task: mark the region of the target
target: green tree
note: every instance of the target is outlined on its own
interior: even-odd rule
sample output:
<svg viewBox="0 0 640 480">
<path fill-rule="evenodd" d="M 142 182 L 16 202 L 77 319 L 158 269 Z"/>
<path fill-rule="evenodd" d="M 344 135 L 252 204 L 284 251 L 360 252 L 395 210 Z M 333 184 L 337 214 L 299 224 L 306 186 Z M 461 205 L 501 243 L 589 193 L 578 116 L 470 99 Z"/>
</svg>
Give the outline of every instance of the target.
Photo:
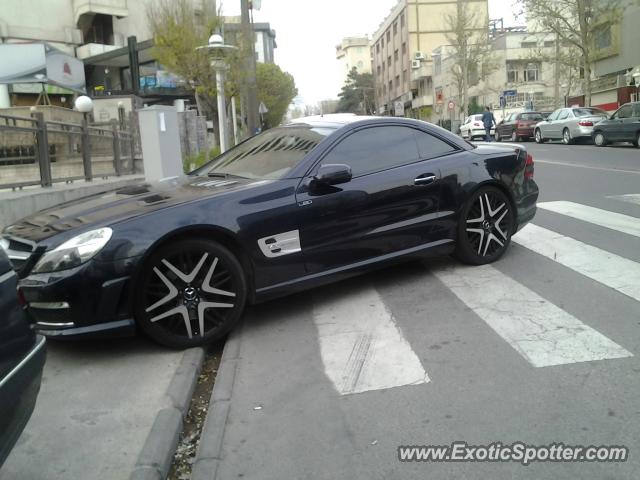
<svg viewBox="0 0 640 480">
<path fill-rule="evenodd" d="M 260 63 L 256 64 L 256 71 L 258 95 L 258 100 L 264 103 L 268 110 L 264 117 L 264 128 L 271 128 L 280 124 L 287 110 L 289 105 L 298 93 L 293 76 L 290 74 L 281 70 L 276 64 Z"/>
<path fill-rule="evenodd" d="M 373 114 L 375 110 L 374 99 L 374 82 L 373 75 L 369 73 L 359 73 L 355 67 L 349 73 L 346 81 L 339 95 L 339 102 L 336 111 L 340 113 Z"/>
</svg>

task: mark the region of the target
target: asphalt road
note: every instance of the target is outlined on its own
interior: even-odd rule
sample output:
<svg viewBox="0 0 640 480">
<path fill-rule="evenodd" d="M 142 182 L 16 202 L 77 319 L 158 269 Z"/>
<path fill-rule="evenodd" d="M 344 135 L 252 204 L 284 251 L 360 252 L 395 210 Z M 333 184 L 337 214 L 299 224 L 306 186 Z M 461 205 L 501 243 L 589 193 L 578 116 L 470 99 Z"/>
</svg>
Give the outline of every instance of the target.
<svg viewBox="0 0 640 480">
<path fill-rule="evenodd" d="M 504 258 L 490 267 L 465 267 L 448 258 L 398 266 L 307 293 L 272 302 L 250 312 L 240 337 L 240 351 L 216 479 L 425 479 L 638 479 L 640 468 L 640 150 L 629 147 L 604 148 L 527 143 L 536 161 L 535 177 L 541 187 L 540 209 L 531 227 L 518 234 Z M 458 440 L 474 445 L 521 442 L 534 445 L 624 445 L 630 449 L 630 458 L 624 463 L 546 462 L 524 466 L 517 463 L 469 463 L 399 462 L 398 445 L 447 445 Z"/>
<path fill-rule="evenodd" d="M 49 342 L 41 389 L 33 415 L 18 442 L 0 471 L 0 480 L 60 480 L 81 479 L 126 480 L 132 471 L 158 411 L 172 404 L 166 396 L 167 387 L 182 358 L 182 352 L 167 350 L 143 338 L 126 338 L 110 340 L 77 342 Z"/>
</svg>

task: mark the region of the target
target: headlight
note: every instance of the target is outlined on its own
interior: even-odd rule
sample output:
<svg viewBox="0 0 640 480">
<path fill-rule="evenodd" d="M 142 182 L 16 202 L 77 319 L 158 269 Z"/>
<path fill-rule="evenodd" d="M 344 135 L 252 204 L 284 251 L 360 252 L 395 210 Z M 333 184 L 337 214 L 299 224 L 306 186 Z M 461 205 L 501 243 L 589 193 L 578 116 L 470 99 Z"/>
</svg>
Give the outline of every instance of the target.
<svg viewBox="0 0 640 480">
<path fill-rule="evenodd" d="M 51 251 L 45 253 L 35 266 L 32 273 L 41 273 L 58 271 L 75 267 L 80 265 L 95 256 L 106 244 L 112 236 L 112 229 L 107 227 L 83 233 L 72 238 Z"/>
</svg>

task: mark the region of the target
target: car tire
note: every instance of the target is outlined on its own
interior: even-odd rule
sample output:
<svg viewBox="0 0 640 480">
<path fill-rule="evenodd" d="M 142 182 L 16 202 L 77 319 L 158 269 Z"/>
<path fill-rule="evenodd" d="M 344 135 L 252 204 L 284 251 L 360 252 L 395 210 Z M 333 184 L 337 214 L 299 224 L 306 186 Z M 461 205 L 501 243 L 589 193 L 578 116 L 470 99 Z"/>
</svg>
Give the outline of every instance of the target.
<svg viewBox="0 0 640 480">
<path fill-rule="evenodd" d="M 603 132 L 598 131 L 594 133 L 593 141 L 595 146 L 601 147 L 606 146 L 607 142 L 606 138 Z"/>
<path fill-rule="evenodd" d="M 502 138 L 498 130 L 496 130 L 494 136 L 496 142 L 501 142 Z"/>
<path fill-rule="evenodd" d="M 542 134 L 540 130 L 538 129 L 536 129 L 534 133 L 534 139 L 536 143 L 541 144 L 545 142 L 546 141 L 542 136 Z"/>
<path fill-rule="evenodd" d="M 637 131 L 636 139 L 634 143 L 634 144 L 636 148 L 640 148 L 640 130 L 638 133 Z"/>
<path fill-rule="evenodd" d="M 571 137 L 570 129 L 566 128 L 563 130 L 562 141 L 565 145 L 570 145 L 573 143 L 573 139 Z"/>
<path fill-rule="evenodd" d="M 493 186 L 487 186 L 479 189 L 472 194 L 463 208 L 458 226 L 458 239 L 454 255 L 461 261 L 468 264 L 479 265 L 491 263 L 499 259 L 508 248 L 515 225 L 515 211 L 510 200 L 502 190 Z"/>
<path fill-rule="evenodd" d="M 204 345 L 222 339 L 242 317 L 247 297 L 247 282 L 241 264 L 231 251 L 217 242 L 204 239 L 188 239 L 166 244 L 153 253 L 143 265 L 136 281 L 135 306 L 136 322 L 140 329 L 157 342 L 168 347 L 180 349 Z"/>
<path fill-rule="evenodd" d="M 519 140 L 519 138 L 516 131 L 514 130 L 512 133 L 511 137 L 511 141 L 514 142 L 518 142 Z"/>
</svg>

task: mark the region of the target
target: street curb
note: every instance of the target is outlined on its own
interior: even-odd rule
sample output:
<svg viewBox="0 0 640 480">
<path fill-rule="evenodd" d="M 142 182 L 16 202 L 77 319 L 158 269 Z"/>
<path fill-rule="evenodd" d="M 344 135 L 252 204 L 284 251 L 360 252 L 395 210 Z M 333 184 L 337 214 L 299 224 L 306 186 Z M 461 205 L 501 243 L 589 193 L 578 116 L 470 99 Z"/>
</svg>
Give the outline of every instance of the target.
<svg viewBox="0 0 640 480">
<path fill-rule="evenodd" d="M 130 480 L 163 480 L 167 477 L 183 426 L 183 420 L 187 414 L 194 389 L 204 361 L 205 353 L 204 348 L 193 348 L 185 351 L 167 389 L 166 395 L 169 401 L 170 406 L 157 412 L 153 425 L 140 452 L 135 466 L 129 477 Z"/>
<path fill-rule="evenodd" d="M 240 340 L 242 328 L 236 328 L 229 336 L 224 348 L 210 400 L 209 409 L 203 428 L 196 458 L 192 469 L 191 480 L 216 480 L 218 467 L 221 460 L 222 444 L 230 406 L 230 401 L 235 380 L 240 349 Z"/>
</svg>

